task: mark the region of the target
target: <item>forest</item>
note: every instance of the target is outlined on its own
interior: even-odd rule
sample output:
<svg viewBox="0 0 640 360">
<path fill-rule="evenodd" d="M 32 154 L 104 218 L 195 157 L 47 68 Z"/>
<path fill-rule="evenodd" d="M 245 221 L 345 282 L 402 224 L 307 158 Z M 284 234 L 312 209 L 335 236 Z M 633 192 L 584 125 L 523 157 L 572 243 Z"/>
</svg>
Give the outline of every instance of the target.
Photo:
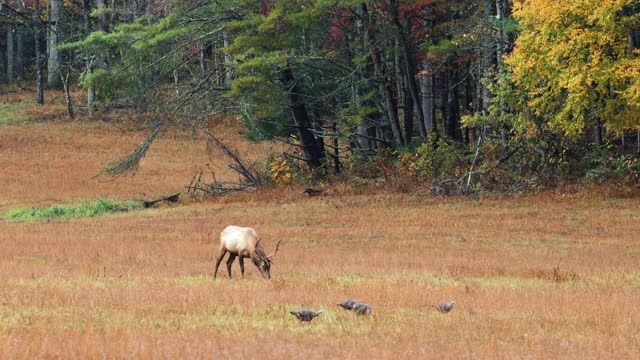
<svg viewBox="0 0 640 360">
<path fill-rule="evenodd" d="M 245 137 L 253 141 L 272 140 L 291 145 L 286 152 L 274 155 L 255 175 L 277 183 L 311 183 L 330 178 L 367 183 L 378 177 L 397 179 L 390 185 L 400 190 L 426 186 L 439 193 L 520 192 L 571 183 L 620 182 L 637 186 L 640 176 L 640 2 L 632 0 L 525 1 L 489 0 L 280 1 L 258 0 L 190 1 L 88 1 L 2 1 L 0 8 L 3 82 L 23 84 L 33 92 L 33 103 L 44 104 L 48 89 L 65 89 L 69 117 L 122 110 L 139 115 L 150 135 L 131 155 L 105 166 L 103 174 L 118 175 L 134 169 L 155 138 L 178 126 L 206 132 L 213 119 L 236 118 Z M 87 94 L 79 101 L 72 101 L 68 89 L 79 88 Z"/>
</svg>

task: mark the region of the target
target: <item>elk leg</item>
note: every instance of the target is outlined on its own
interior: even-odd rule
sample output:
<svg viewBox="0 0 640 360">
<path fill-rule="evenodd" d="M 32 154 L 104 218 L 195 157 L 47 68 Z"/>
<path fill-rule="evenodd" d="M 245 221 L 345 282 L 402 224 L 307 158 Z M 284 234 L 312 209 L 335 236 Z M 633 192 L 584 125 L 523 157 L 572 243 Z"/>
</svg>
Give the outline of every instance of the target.
<svg viewBox="0 0 640 360">
<path fill-rule="evenodd" d="M 241 271 L 242 277 L 244 277 L 244 257 L 240 256 L 238 260 L 239 260 L 240 267 Z"/>
<path fill-rule="evenodd" d="M 229 278 L 232 278 L 231 272 L 231 268 L 232 264 L 235 260 L 237 255 L 233 254 L 230 253 L 230 255 L 227 261 L 227 267 Z"/>
<path fill-rule="evenodd" d="M 224 256 L 226 255 L 227 251 L 226 249 L 221 249 L 217 259 L 216 261 L 214 275 L 214 280 L 217 276 L 217 272 L 220 264 Z"/>
</svg>

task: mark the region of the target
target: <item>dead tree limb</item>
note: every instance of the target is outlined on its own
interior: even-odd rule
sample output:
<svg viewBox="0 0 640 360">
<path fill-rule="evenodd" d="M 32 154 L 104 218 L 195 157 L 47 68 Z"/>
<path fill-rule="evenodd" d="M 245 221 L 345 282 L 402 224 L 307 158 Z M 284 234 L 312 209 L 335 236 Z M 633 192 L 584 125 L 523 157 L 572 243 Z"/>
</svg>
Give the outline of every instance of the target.
<svg viewBox="0 0 640 360">
<path fill-rule="evenodd" d="M 209 130 L 203 130 L 208 136 L 207 148 L 210 158 L 214 157 L 213 153 L 214 147 L 220 150 L 224 156 L 232 160 L 227 166 L 239 175 L 242 179 L 238 182 L 220 182 L 216 179 L 215 172 L 211 169 L 211 182 L 204 181 L 204 173 L 202 169 L 193 177 L 189 185 L 185 186 L 187 193 L 192 194 L 198 191 L 212 195 L 224 195 L 228 193 L 248 190 L 257 188 L 262 185 L 262 180 L 258 171 L 252 166 L 245 163 L 236 150 L 230 148 L 222 142 Z"/>
<path fill-rule="evenodd" d="M 160 202 L 165 201 L 173 203 L 176 203 L 179 199 L 180 193 L 176 193 L 176 194 L 168 196 L 163 197 L 159 199 L 150 201 L 144 201 L 142 205 L 146 208 L 152 207 L 156 204 Z"/>
<path fill-rule="evenodd" d="M 95 177 L 105 174 L 111 175 L 115 177 L 137 169 L 140 161 L 146 154 L 151 145 L 160 132 L 165 128 L 166 121 L 161 121 L 154 126 L 154 130 L 152 132 L 133 152 L 123 159 L 113 162 L 99 172 Z"/>
<path fill-rule="evenodd" d="M 214 143 L 224 154 L 233 161 L 227 166 L 236 172 L 244 178 L 246 182 L 256 187 L 260 186 L 262 182 L 260 175 L 251 167 L 246 166 L 240 157 L 237 151 L 229 149 L 226 145 L 219 140 L 210 130 L 205 130 L 205 132 L 209 137 L 209 144 Z"/>
</svg>

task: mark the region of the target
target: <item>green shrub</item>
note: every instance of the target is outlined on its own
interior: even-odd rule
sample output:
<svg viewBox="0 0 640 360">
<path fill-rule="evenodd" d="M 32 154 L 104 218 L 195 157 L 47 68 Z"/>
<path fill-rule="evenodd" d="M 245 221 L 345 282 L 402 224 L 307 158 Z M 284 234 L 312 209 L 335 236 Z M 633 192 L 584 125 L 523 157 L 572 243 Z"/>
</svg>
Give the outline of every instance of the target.
<svg viewBox="0 0 640 360">
<path fill-rule="evenodd" d="M 462 147 L 451 143 L 442 137 L 436 141 L 432 138 L 428 138 L 416 151 L 415 160 L 411 166 L 411 170 L 415 175 L 432 178 L 453 178 L 462 176 L 468 169 L 469 159 L 467 155 Z"/>
<path fill-rule="evenodd" d="M 131 211 L 142 208 L 142 202 L 128 200 L 106 199 L 100 198 L 93 202 L 85 201 L 75 204 L 68 205 L 62 204 L 56 204 L 46 208 L 35 208 L 37 207 L 13 209 L 9 211 L 5 214 L 4 218 L 11 220 L 43 220 L 61 218 L 69 218 L 92 217 L 110 213 Z"/>
<path fill-rule="evenodd" d="M 587 145 L 547 131 L 540 131 L 535 133 L 515 135 L 509 139 L 508 147 L 505 149 L 501 141 L 486 141 L 481 148 L 481 156 L 483 160 L 483 167 L 488 170 L 487 175 L 482 177 L 481 187 L 486 190 L 510 193 L 532 191 L 555 187 L 560 184 L 575 182 L 583 176 L 584 171 L 580 164 L 583 160 Z"/>
<path fill-rule="evenodd" d="M 614 172 L 619 178 L 630 183 L 639 184 L 640 182 L 640 158 L 629 155 L 623 155 L 615 160 L 614 165 L 615 165 Z"/>
<path fill-rule="evenodd" d="M 582 166 L 586 171 L 582 179 L 584 183 L 588 183 L 601 182 L 609 180 L 619 180 L 631 184 L 636 184 L 640 183 L 640 157 L 629 155 L 625 155 L 615 156 L 612 150 L 612 145 L 597 147 L 587 154 L 582 162 Z"/>
</svg>

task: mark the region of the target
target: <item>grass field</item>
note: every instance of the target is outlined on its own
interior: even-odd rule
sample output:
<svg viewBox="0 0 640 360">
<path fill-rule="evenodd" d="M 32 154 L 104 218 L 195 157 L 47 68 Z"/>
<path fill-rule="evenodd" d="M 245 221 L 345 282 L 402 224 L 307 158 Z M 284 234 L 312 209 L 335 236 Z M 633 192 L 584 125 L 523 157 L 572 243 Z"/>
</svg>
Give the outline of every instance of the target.
<svg viewBox="0 0 640 360">
<path fill-rule="evenodd" d="M 369 195 L 339 194 L 308 198 L 297 188 L 284 188 L 208 200 L 190 200 L 176 206 L 87 218 L 0 223 L 0 358 L 434 358 L 639 358 L 640 350 L 640 210 L 638 198 L 610 198 L 596 193 L 550 194 L 510 198 L 440 198 L 379 192 Z M 138 174 L 108 182 L 92 178 L 107 161 L 127 153 L 144 137 L 144 132 L 126 131 L 102 122 L 45 122 L 0 124 L 0 213 L 16 208 L 113 197 L 137 200 L 180 191 L 196 170 L 209 162 L 201 142 L 194 141 L 188 132 L 175 132 L 153 146 Z M 212 278 L 218 233 L 228 224 L 254 226 L 270 250 L 278 239 L 284 240 L 267 282 L 249 262 L 245 279 L 240 278 L 238 264 L 234 264 L 234 279 Z M 219 127 L 225 138 L 256 159 L 273 145 L 246 145 L 230 127 Z M 371 304 L 374 315 L 360 318 L 334 305 L 351 297 Z M 287 311 L 304 308 L 324 309 L 326 313 L 309 324 L 297 322 Z M 450 314 L 438 314 L 430 305 L 441 300 L 457 300 L 457 305 Z M 213 164 L 226 177 L 222 161 Z"/>
</svg>

